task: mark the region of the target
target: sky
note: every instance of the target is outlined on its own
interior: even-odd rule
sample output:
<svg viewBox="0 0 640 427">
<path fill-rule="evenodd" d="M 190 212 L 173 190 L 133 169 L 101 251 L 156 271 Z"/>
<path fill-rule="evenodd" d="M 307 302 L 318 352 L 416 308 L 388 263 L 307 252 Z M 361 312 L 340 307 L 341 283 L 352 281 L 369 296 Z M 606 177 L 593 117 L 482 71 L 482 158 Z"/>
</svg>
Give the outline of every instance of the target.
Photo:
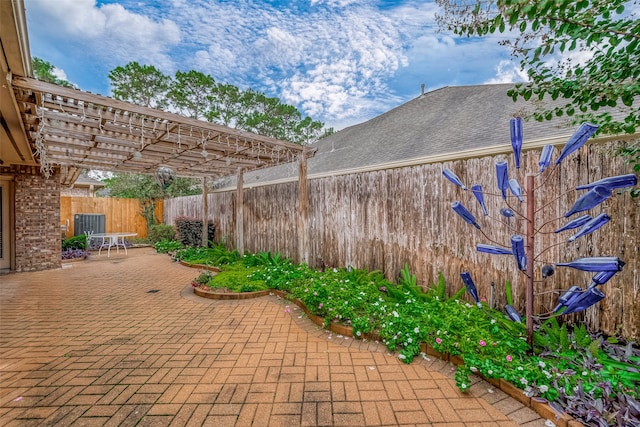
<svg viewBox="0 0 640 427">
<path fill-rule="evenodd" d="M 524 76 L 506 48 L 499 45 L 500 35 L 479 39 L 461 38 L 439 30 L 434 18 L 439 9 L 433 2 L 420 0 L 31 0 L 25 0 L 31 54 L 55 65 L 58 76 L 68 80 L 82 90 L 110 96 L 108 71 L 133 61 L 156 67 L 166 74 L 194 70 L 209 74 L 219 82 L 232 84 L 244 90 L 250 88 L 295 106 L 305 115 L 337 130 L 366 121 L 420 95 L 422 83 L 427 91 L 453 86 L 523 81 Z"/>
</svg>

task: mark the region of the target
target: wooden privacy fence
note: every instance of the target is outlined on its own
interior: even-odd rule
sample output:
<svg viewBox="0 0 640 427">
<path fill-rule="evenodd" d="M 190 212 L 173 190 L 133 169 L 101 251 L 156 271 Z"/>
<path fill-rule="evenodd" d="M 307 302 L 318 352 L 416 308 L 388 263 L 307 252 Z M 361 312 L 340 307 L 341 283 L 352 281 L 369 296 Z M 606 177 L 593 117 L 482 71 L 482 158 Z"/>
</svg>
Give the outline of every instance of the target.
<svg viewBox="0 0 640 427">
<path fill-rule="evenodd" d="M 508 160 L 510 177 L 516 177 L 523 186 L 526 171 L 537 172 L 540 150 L 523 152 L 522 169 L 516 172 L 512 154 L 455 160 L 417 166 L 311 179 L 308 183 L 308 219 L 309 263 L 312 267 L 347 266 L 383 271 L 389 279 L 395 280 L 406 262 L 422 286 L 428 286 L 436 281 L 439 272 L 444 273 L 450 294 L 463 286 L 459 274 L 469 270 L 477 285 L 480 296 L 489 300 L 491 283 L 495 283 L 495 306 L 501 308 L 506 303 L 505 282 L 512 281 L 515 307 L 523 314 L 525 298 L 525 276 L 516 269 L 514 257 L 477 253 L 476 244 L 495 241 L 510 249 L 510 236 L 515 233 L 524 235 L 524 220 L 500 217 L 499 209 L 504 206 L 501 196 L 484 195 L 490 217 L 484 216 L 470 191 L 464 192 L 442 176 L 443 167 L 451 168 L 467 185 L 481 184 L 487 193 L 497 193 L 495 161 Z M 616 195 L 589 212 L 594 216 L 604 211 L 613 218 L 605 227 L 574 242 L 557 244 L 571 236 L 572 232 L 557 234 L 552 232 L 566 221 L 562 216 L 585 191 L 574 191 L 575 186 L 610 176 L 630 173 L 631 167 L 613 155 L 614 142 L 586 145 L 551 171 L 543 185 L 536 193 L 536 206 L 543 207 L 536 217 L 538 227 L 546 223 L 536 238 L 535 252 L 540 254 L 535 265 L 535 314 L 553 310 L 560 290 L 577 284 L 584 288 L 589 284 L 591 274 L 567 268 L 557 268 L 555 275 L 542 281 L 539 270 L 543 264 L 570 261 L 576 258 L 592 256 L 618 256 L 627 263 L 623 270 L 601 288 L 608 297 L 585 312 L 568 316 L 571 321 L 584 321 L 590 328 L 632 339 L 640 339 L 640 287 L 639 283 L 640 251 L 640 206 L 627 194 Z M 273 251 L 298 260 L 298 233 L 297 222 L 298 182 L 244 189 L 244 247 L 250 252 Z M 232 247 L 236 237 L 235 211 L 237 201 L 235 191 L 212 193 L 208 197 L 208 215 L 216 224 L 216 239 L 225 241 Z M 201 217 L 202 195 L 165 200 L 165 223 L 172 224 L 175 217 L 183 215 Z M 476 217 L 488 239 L 456 215 L 450 204 L 457 200 L 461 201 Z M 510 199 L 514 209 L 525 210 L 516 199 Z M 543 184 L 546 174 L 535 180 L 537 186 Z"/>
<path fill-rule="evenodd" d="M 137 237 L 142 238 L 147 237 L 147 224 L 144 218 L 141 214 L 142 208 L 139 199 L 119 198 L 108 198 L 61 196 L 60 203 L 61 222 L 64 226 L 67 220 L 70 222 L 66 234 L 67 238 L 74 236 L 74 218 L 76 214 L 105 214 L 105 232 L 121 232 L 128 231 L 137 233 Z M 155 214 L 156 218 L 161 220 L 163 217 L 163 201 L 157 201 L 155 207 Z"/>
</svg>

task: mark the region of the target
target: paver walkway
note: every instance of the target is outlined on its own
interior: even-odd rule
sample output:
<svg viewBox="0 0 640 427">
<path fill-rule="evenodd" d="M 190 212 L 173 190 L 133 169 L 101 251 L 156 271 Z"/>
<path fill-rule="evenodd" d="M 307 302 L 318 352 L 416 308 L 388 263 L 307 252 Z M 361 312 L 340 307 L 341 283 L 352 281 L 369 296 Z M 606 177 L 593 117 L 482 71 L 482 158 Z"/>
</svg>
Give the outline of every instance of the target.
<svg viewBox="0 0 640 427">
<path fill-rule="evenodd" d="M 378 344 L 331 336 L 304 317 L 299 309 L 274 296 L 244 301 L 211 301 L 194 296 L 188 284 L 199 272 L 178 264 L 146 247 L 110 257 L 93 255 L 87 261 L 68 264 L 60 270 L 0 275 L 0 425 L 11 426 L 73 425 L 100 426 L 267 425 L 271 426 L 324 425 L 364 426 L 371 425 L 496 426 L 544 426 L 544 422 L 535 413 L 485 382 L 476 383 L 469 394 L 463 395 L 455 388 L 450 365 L 436 359 L 404 364 Z"/>
</svg>

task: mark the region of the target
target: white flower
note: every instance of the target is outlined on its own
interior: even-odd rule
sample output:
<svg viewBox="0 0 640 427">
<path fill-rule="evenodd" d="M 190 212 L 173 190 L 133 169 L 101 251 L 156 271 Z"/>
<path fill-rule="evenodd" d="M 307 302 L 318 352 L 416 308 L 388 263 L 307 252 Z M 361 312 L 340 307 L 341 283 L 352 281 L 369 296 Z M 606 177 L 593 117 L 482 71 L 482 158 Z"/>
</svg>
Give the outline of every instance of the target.
<svg viewBox="0 0 640 427">
<path fill-rule="evenodd" d="M 493 373 L 493 371 L 491 370 L 489 370 L 487 371 L 488 375 L 492 375 Z"/>
<path fill-rule="evenodd" d="M 496 319 L 491 319 L 490 323 L 493 324 L 497 323 L 496 322 Z"/>
<path fill-rule="evenodd" d="M 475 367 L 470 367 L 470 370 L 475 373 L 479 370 Z"/>
<path fill-rule="evenodd" d="M 523 378 L 520 379 L 521 384 L 526 385 L 528 385 L 528 383 L 527 379 Z"/>
<path fill-rule="evenodd" d="M 393 311 L 392 313 L 394 317 L 397 317 L 395 318 L 399 317 L 399 313 L 398 315 L 397 311 Z"/>
<path fill-rule="evenodd" d="M 542 393 L 546 393 L 548 390 L 548 386 L 544 385 L 541 385 L 539 388 L 540 392 Z"/>
<path fill-rule="evenodd" d="M 463 390 L 467 388 L 467 385 L 463 383 L 462 385 L 461 383 L 461 387 Z"/>
<path fill-rule="evenodd" d="M 517 368 L 518 371 L 523 371 L 523 367 L 519 366 Z"/>
<path fill-rule="evenodd" d="M 587 371 L 583 371 L 582 374 L 583 376 L 587 376 L 588 375 Z"/>
<path fill-rule="evenodd" d="M 417 327 L 415 328 L 414 329 L 414 333 L 418 334 L 419 332 L 419 328 Z"/>
<path fill-rule="evenodd" d="M 545 362 L 543 361 L 539 361 L 537 365 L 542 368 L 545 368 L 546 366 Z"/>
<path fill-rule="evenodd" d="M 467 303 L 465 303 L 465 305 L 467 308 L 471 308 L 472 307 L 471 304 Z"/>
<path fill-rule="evenodd" d="M 412 338 L 409 338 L 407 339 L 408 343 L 412 343 Z"/>
<path fill-rule="evenodd" d="M 398 357 L 401 361 L 402 360 L 406 359 L 406 356 L 403 354 L 399 354 Z"/>
<path fill-rule="evenodd" d="M 333 268 L 333 272 L 336 273 L 337 273 L 338 269 L 337 271 L 337 268 Z"/>
<path fill-rule="evenodd" d="M 361 332 L 359 331 L 357 331 L 356 334 L 356 336 L 361 336 Z"/>
</svg>

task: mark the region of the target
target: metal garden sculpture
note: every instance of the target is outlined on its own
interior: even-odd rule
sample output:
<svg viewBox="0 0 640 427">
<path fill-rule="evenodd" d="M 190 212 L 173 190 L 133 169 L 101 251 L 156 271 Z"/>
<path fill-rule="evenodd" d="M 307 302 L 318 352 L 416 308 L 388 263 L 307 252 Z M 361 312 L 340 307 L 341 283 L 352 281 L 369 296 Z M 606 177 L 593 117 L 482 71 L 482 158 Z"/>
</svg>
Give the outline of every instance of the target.
<svg viewBox="0 0 640 427">
<path fill-rule="evenodd" d="M 500 214 L 507 219 L 516 216 L 525 221 L 526 227 L 524 236 L 517 234 L 511 236 L 509 245 L 502 246 L 498 244 L 477 244 L 477 251 L 495 255 L 510 255 L 514 257 L 518 269 L 526 275 L 526 299 L 525 310 L 527 341 L 532 347 L 533 338 L 534 263 L 538 261 L 534 249 L 535 236 L 540 230 L 536 230 L 535 217 L 537 209 L 534 193 L 540 189 L 534 186 L 535 178 L 549 172 L 572 153 L 584 145 L 597 129 L 595 125 L 588 123 L 583 123 L 567 142 L 552 167 L 549 168 L 554 150 L 554 145 L 547 145 L 543 148 L 538 162 L 539 170 L 537 174 L 527 173 L 524 190 L 516 178 L 509 178 L 508 165 L 505 161 L 496 162 L 496 172 L 499 194 L 485 194 L 502 197 L 508 207 L 500 208 Z M 603 299 L 605 295 L 598 287 L 604 284 L 624 266 L 624 262 L 616 257 L 586 257 L 567 262 L 559 262 L 554 265 L 546 264 L 541 267 L 541 274 L 544 279 L 554 274 L 556 267 L 568 267 L 595 274 L 585 290 L 577 286 L 572 286 L 560 295 L 556 306 L 553 311 L 553 315 L 563 315 L 582 311 Z M 589 211 L 612 196 L 612 190 L 637 185 L 637 177 L 634 173 L 606 178 L 576 187 L 576 191 L 587 190 L 562 217 L 569 218 L 581 212 Z M 587 214 L 572 219 L 554 231 L 559 234 L 573 229 L 575 234 L 567 238 L 567 244 L 597 230 L 609 222 L 611 218 L 605 212 L 593 217 Z M 515 165 L 519 170 L 523 138 L 521 118 L 513 118 L 510 122 L 511 141 L 515 158 Z M 475 217 L 460 201 L 456 201 L 450 206 L 463 220 L 477 229 L 488 239 Z M 476 287 L 469 272 L 462 272 L 461 277 L 466 288 L 476 303 L 481 307 Z M 471 190 L 484 215 L 489 216 L 481 185 L 472 185 Z M 467 187 L 453 171 L 444 168 L 443 176 L 466 192 Z M 526 210 L 521 212 L 507 203 L 507 197 L 514 197 L 526 206 Z M 521 316 L 512 306 L 507 305 L 504 310 L 513 321 L 521 322 Z"/>
</svg>

